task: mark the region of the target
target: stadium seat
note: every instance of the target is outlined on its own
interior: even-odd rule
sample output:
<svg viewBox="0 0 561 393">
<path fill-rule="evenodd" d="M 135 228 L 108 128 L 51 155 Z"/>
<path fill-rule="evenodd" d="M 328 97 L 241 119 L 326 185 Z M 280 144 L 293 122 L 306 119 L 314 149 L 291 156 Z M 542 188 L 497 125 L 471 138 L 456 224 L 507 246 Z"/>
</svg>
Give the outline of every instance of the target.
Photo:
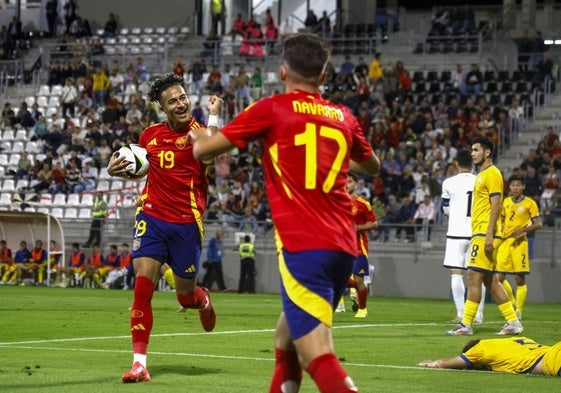
<svg viewBox="0 0 561 393">
<path fill-rule="evenodd" d="M 83 219 L 90 219 L 91 217 L 91 209 L 89 208 L 80 208 L 78 216 L 78 218 Z"/>
<path fill-rule="evenodd" d="M 35 102 L 35 96 L 27 96 L 24 98 L 24 102 L 28 105 L 29 109 Z"/>
<path fill-rule="evenodd" d="M 5 129 L 2 133 L 2 140 L 5 141 L 11 141 L 15 139 L 15 133 L 13 129 Z"/>
<path fill-rule="evenodd" d="M 5 171 L 5 167 L 4 166 L 0 166 L 0 179 L 2 179 L 6 177 Z"/>
<path fill-rule="evenodd" d="M 15 186 L 16 188 L 16 190 L 21 190 L 26 188 L 30 186 L 30 184 L 29 180 L 25 179 L 18 179 Z"/>
<path fill-rule="evenodd" d="M 39 96 L 46 96 L 50 95 L 50 87 L 47 85 L 41 85 L 37 94 Z"/>
<path fill-rule="evenodd" d="M 103 180 L 111 179 L 111 176 L 108 174 L 107 169 L 106 167 L 102 167 L 99 172 L 99 174 L 98 179 Z"/>
<path fill-rule="evenodd" d="M 5 140 L 1 140 L 0 143 L 0 151 L 7 152 L 11 152 L 12 147 L 12 143 L 9 141 Z M 8 161 L 6 153 L 1 155 L 5 156 L 5 160 L 6 160 L 4 164 L 7 165 Z M 0 165 L 2 165 L 2 162 L 0 162 Z"/>
<path fill-rule="evenodd" d="M 0 194 L 0 205 L 11 205 L 12 201 L 12 194 L 10 193 L 3 192 L 1 193 Z"/>
<path fill-rule="evenodd" d="M 58 104 L 58 98 L 61 94 L 62 96 L 62 86 L 60 85 L 53 85 L 51 88 L 51 96 L 52 96 L 56 97 L 57 101 L 57 106 Z"/>
<path fill-rule="evenodd" d="M 50 211 L 48 207 L 38 207 L 36 211 L 38 213 L 42 213 L 47 215 L 51 212 Z"/>
<path fill-rule="evenodd" d="M 62 193 L 56 193 L 53 198 L 52 205 L 59 206 L 65 206 L 66 204 L 66 195 Z"/>
<path fill-rule="evenodd" d="M 20 153 L 24 151 L 24 149 L 25 151 L 24 142 L 20 141 L 15 141 L 12 145 L 12 152 L 15 153 Z"/>
<path fill-rule="evenodd" d="M 51 215 L 52 215 L 57 218 L 61 218 L 61 220 L 64 216 L 64 212 L 63 208 L 57 207 L 53 207 L 51 211 Z"/>
<path fill-rule="evenodd" d="M 483 75 L 483 80 L 486 82 L 491 82 L 496 80 L 495 76 L 495 72 L 492 70 L 486 70 Z"/>
<path fill-rule="evenodd" d="M 80 205 L 82 206 L 89 207 L 93 206 L 94 202 L 94 199 L 93 194 L 82 194 L 82 196 L 80 199 Z"/>
<path fill-rule="evenodd" d="M 108 191 L 110 188 L 109 181 L 107 180 L 98 180 L 97 188 L 96 186 L 97 191 Z"/>
<path fill-rule="evenodd" d="M 15 140 L 18 141 L 26 141 L 28 138 L 27 132 L 25 129 L 21 129 L 17 131 L 15 135 Z"/>
<path fill-rule="evenodd" d="M 48 100 L 47 96 L 38 96 L 37 99 L 37 103 L 40 107 L 44 107 L 48 106 Z"/>
<path fill-rule="evenodd" d="M 4 166 L 8 166 L 8 155 L 6 154 L 0 154 L 0 165 Z M 4 143 L 6 143 L 5 141 Z"/>
<path fill-rule="evenodd" d="M 14 192 L 16 191 L 15 184 L 15 180 L 11 179 L 5 179 L 2 185 L 2 191 L 7 192 Z"/>
<path fill-rule="evenodd" d="M 124 184 L 123 181 L 119 180 L 114 180 L 111 182 L 111 186 L 110 189 L 114 191 L 117 190 L 121 190 L 124 188 Z"/>
<path fill-rule="evenodd" d="M 65 219 L 73 219 L 78 218 L 78 213 L 76 208 L 71 208 L 69 207 L 65 209 L 64 216 Z"/>
<path fill-rule="evenodd" d="M 66 206 L 79 206 L 80 204 L 80 195 L 75 193 L 72 193 L 68 195 L 66 203 Z"/>
<path fill-rule="evenodd" d="M 137 27 L 133 28 L 131 28 L 130 33 L 130 34 L 135 35 L 140 35 L 142 33 L 142 29 Z"/>
<path fill-rule="evenodd" d="M 17 166 L 19 161 L 22 155 L 13 153 L 13 154 L 10 155 L 8 163 L 9 166 Z"/>
<path fill-rule="evenodd" d="M 38 153 L 38 146 L 37 142 L 33 141 L 28 141 L 25 146 L 25 151 L 27 151 L 29 153 Z"/>
<path fill-rule="evenodd" d="M 154 34 L 154 28 L 152 27 L 145 27 L 143 30 L 143 34 L 150 35 Z"/>
<path fill-rule="evenodd" d="M 45 205 L 52 205 L 53 201 L 53 195 L 49 193 L 44 193 L 40 195 L 40 204 Z"/>
</svg>

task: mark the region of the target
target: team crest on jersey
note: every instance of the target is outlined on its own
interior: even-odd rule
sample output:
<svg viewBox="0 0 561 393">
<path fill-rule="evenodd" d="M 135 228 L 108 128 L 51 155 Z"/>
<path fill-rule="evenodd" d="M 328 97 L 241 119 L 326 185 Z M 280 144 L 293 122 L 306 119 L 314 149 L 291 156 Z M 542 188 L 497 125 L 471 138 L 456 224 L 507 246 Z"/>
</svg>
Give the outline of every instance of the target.
<svg viewBox="0 0 561 393">
<path fill-rule="evenodd" d="M 477 178 L 477 183 L 480 184 L 481 184 L 482 180 L 480 177 L 478 180 Z"/>
<path fill-rule="evenodd" d="M 356 207 L 356 205 L 355 207 L 353 204 L 352 209 L 351 211 L 353 216 L 357 214 L 358 210 Z"/>
<path fill-rule="evenodd" d="M 524 211 L 524 207 L 522 206 L 520 206 L 516 209 L 520 212 L 523 212 Z"/>
<path fill-rule="evenodd" d="M 176 139 L 175 146 L 180 149 L 184 149 L 186 147 L 187 143 L 187 137 L 185 136 L 181 136 Z"/>
<path fill-rule="evenodd" d="M 141 245 L 141 240 L 140 238 L 137 238 L 133 239 L 133 250 L 135 251 L 139 249 Z"/>
</svg>

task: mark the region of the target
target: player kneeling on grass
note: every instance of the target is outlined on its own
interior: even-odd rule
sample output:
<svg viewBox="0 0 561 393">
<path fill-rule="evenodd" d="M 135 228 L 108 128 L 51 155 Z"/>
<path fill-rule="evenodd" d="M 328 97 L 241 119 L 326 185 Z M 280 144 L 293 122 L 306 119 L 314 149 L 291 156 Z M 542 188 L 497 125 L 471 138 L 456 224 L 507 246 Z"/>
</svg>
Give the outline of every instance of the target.
<svg viewBox="0 0 561 393">
<path fill-rule="evenodd" d="M 551 346 L 546 346 L 537 343 L 533 340 L 525 337 L 513 337 L 509 338 L 470 340 L 462 350 L 462 354 L 452 358 L 446 358 L 435 360 L 425 360 L 417 365 L 432 368 L 457 369 L 476 369 L 515 374 L 534 374 L 556 376 L 561 376 L 561 341 Z"/>
</svg>

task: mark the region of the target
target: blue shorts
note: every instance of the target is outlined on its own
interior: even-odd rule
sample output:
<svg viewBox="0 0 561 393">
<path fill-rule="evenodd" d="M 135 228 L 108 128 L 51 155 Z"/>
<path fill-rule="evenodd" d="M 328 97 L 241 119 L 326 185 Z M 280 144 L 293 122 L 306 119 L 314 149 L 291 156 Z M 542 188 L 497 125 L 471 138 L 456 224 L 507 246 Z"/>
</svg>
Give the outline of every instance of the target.
<svg viewBox="0 0 561 393">
<path fill-rule="evenodd" d="M 301 251 L 292 253 L 283 248 L 279 254 L 279 267 L 281 278 L 281 291 L 283 307 L 291 338 L 293 340 L 303 337 L 322 323 L 330 327 L 333 319 L 333 311 L 345 289 L 353 267 L 354 256 L 343 252 L 324 250 Z"/>
<path fill-rule="evenodd" d="M 355 276 L 363 277 L 369 275 L 369 263 L 368 259 L 366 255 L 359 255 L 354 261 L 354 265 L 352 273 Z"/>
<path fill-rule="evenodd" d="M 147 257 L 154 259 L 162 263 L 167 262 L 175 274 L 180 277 L 188 278 L 197 277 L 202 247 L 201 242 L 201 229 L 197 223 L 179 224 L 166 222 L 152 217 L 141 211 L 136 217 L 135 227 L 133 241 L 132 258 Z"/>
</svg>

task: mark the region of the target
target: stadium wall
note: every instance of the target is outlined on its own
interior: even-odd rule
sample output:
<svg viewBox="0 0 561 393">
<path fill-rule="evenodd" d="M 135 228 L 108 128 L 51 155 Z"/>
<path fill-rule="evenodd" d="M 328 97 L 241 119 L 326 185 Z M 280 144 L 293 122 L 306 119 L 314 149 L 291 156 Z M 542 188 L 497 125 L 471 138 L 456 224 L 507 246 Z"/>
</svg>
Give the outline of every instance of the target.
<svg viewBox="0 0 561 393">
<path fill-rule="evenodd" d="M 399 253 L 377 252 L 370 260 L 375 267 L 375 273 L 372 284 L 371 293 L 374 297 L 378 296 L 385 297 L 445 299 L 450 299 L 450 275 L 447 269 L 442 267 L 442 254 L 432 251 L 428 251 L 424 255 L 420 255 L 415 258 L 413 254 Z M 528 302 L 549 302 L 554 303 L 561 302 L 561 286 L 558 281 L 561 276 L 561 268 L 559 264 L 539 260 L 533 262 L 531 274 L 527 277 L 528 289 Z M 280 279 L 277 266 L 277 258 L 274 252 L 260 252 L 256 249 L 256 291 L 262 293 L 279 293 Z M 240 270 L 239 258 L 236 252 L 226 250 L 223 262 L 223 269 L 225 281 L 228 288 L 237 289 Z"/>
</svg>

